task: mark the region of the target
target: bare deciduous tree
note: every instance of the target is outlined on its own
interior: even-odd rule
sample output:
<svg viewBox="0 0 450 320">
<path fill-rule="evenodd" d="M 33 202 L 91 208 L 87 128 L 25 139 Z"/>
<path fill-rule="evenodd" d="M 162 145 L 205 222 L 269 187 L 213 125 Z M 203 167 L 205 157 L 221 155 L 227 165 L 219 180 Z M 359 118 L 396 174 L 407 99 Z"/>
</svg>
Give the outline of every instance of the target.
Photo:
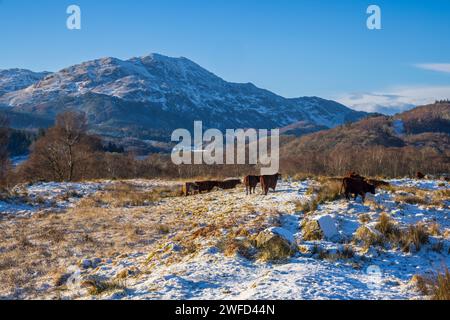
<svg viewBox="0 0 450 320">
<path fill-rule="evenodd" d="M 37 179 L 63 181 L 71 181 L 83 178 L 83 174 L 90 159 L 100 144 L 100 140 L 95 137 L 87 134 L 87 121 L 84 114 L 71 111 L 58 115 L 55 126 L 49 129 L 46 134 L 37 141 L 32 148 L 32 153 L 28 162 L 28 171 L 30 176 L 35 180 Z"/>
</svg>

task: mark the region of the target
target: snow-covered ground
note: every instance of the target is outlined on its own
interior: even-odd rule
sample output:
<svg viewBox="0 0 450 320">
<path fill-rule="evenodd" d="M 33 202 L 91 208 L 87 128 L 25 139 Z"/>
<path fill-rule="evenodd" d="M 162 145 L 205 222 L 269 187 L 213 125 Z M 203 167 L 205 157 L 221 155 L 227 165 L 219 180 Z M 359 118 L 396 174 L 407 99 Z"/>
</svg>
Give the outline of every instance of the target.
<svg viewBox="0 0 450 320">
<path fill-rule="evenodd" d="M 55 211 L 56 210 L 63 210 L 69 208 L 74 207 L 79 200 L 96 192 L 106 186 L 107 182 L 66 183 L 65 183 L 48 182 L 50 183 L 39 183 L 31 185 L 20 185 L 15 187 L 12 192 L 13 194 L 9 199 L 0 200 L 0 215 L 6 215 L 29 216 L 35 213 L 47 210 Z"/>
<path fill-rule="evenodd" d="M 442 199 L 442 205 L 431 205 L 399 203 L 395 197 L 410 193 L 414 190 L 426 193 L 449 189 L 449 183 L 440 181 L 419 181 L 408 179 L 400 179 L 390 181 L 397 189 L 393 191 L 381 190 L 374 196 L 368 197 L 367 203 L 339 200 L 321 204 L 311 217 L 328 222 L 325 233 L 331 233 L 332 237 L 317 241 L 304 241 L 301 226 L 305 215 L 297 209 L 297 203 L 311 200 L 310 186 L 318 183 L 314 181 L 283 181 L 276 191 L 265 197 L 259 194 L 247 196 L 242 189 L 185 197 L 163 199 L 156 207 L 160 212 L 179 211 L 178 224 L 188 224 L 197 219 L 200 229 L 221 219 L 230 220 L 245 224 L 249 220 L 276 213 L 279 217 L 278 222 L 273 224 L 288 237 L 292 237 L 301 250 L 291 258 L 273 264 L 239 256 L 227 256 L 220 250 L 216 239 L 207 237 L 193 240 L 197 249 L 186 254 L 182 247 L 187 245 L 189 236 L 199 230 L 186 227 L 159 239 L 155 250 L 137 249 L 120 255 L 99 257 L 82 257 L 78 266 L 66 266 L 67 271 L 72 275 L 73 284 L 56 296 L 61 298 L 104 299 L 414 299 L 421 298 L 420 294 L 409 282 L 415 274 L 426 274 L 450 264 L 448 235 L 431 236 L 429 243 L 417 251 L 406 253 L 398 249 L 373 247 L 367 251 L 351 241 L 356 231 L 363 224 L 359 219 L 363 213 L 375 222 L 382 212 L 386 212 L 402 227 L 421 222 L 428 223 L 438 223 L 443 234 L 450 229 L 450 199 Z M 77 204 L 70 200 L 62 204 L 54 199 L 74 189 L 81 198 L 92 194 L 103 188 L 107 181 L 87 184 L 40 184 L 27 187 L 28 194 L 43 197 L 67 207 Z M 96 295 L 88 294 L 83 284 L 87 279 L 96 279 L 103 282 L 120 281 L 121 287 Z M 323 258 L 318 252 L 325 252 L 327 256 L 340 251 L 347 245 L 352 245 L 354 256 L 347 258 Z M 147 188 L 176 183 L 147 181 L 132 182 Z M 56 298 L 54 291 L 48 290 L 42 297 Z M 240 214 L 244 207 L 249 213 Z M 42 287 L 52 286 L 43 282 Z"/>
<path fill-rule="evenodd" d="M 0 199 L 0 216 L 5 215 L 14 215 L 22 217 L 29 216 L 39 212 L 49 212 L 62 211 L 76 207 L 80 200 L 93 195 L 97 192 L 105 189 L 105 188 L 114 186 L 114 181 L 104 180 L 100 180 L 102 181 L 78 183 L 52 182 L 43 182 L 30 185 L 26 184 L 22 184 L 15 187 L 12 191 L 12 195 L 4 200 Z M 134 180 L 125 182 L 138 186 L 144 190 L 151 190 L 156 187 L 173 185 L 173 182 L 157 180 Z"/>
</svg>

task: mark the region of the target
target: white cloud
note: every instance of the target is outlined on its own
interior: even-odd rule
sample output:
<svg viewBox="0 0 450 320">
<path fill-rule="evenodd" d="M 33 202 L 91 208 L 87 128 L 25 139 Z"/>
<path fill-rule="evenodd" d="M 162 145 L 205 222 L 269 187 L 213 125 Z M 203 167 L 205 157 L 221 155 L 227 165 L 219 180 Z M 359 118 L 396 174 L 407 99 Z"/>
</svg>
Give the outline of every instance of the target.
<svg viewBox="0 0 450 320">
<path fill-rule="evenodd" d="M 399 87 L 384 91 L 344 94 L 335 98 L 335 100 L 355 110 L 370 112 L 377 112 L 390 115 L 411 109 L 417 106 L 429 104 L 439 100 L 450 99 L 450 86 L 423 86 L 421 87 Z"/>
<path fill-rule="evenodd" d="M 416 67 L 421 69 L 433 71 L 446 73 L 450 73 L 450 63 L 427 63 L 425 64 L 419 64 L 415 65 Z"/>
</svg>

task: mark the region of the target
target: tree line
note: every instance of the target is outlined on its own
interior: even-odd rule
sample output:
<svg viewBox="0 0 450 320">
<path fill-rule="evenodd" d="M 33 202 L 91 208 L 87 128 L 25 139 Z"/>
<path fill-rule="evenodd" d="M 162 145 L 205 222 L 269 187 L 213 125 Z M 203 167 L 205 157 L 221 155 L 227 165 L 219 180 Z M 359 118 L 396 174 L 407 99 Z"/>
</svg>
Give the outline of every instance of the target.
<svg viewBox="0 0 450 320">
<path fill-rule="evenodd" d="M 195 177 L 233 177 L 259 173 L 258 167 L 251 165 L 173 165 L 169 154 L 153 154 L 143 160 L 138 160 L 133 154 L 124 152 L 123 148 L 110 143 L 106 143 L 99 137 L 89 133 L 86 116 L 82 113 L 70 111 L 58 115 L 53 127 L 40 132 L 31 146 L 28 161 L 13 169 L 8 159 L 8 141 L 12 138 L 8 128 L 8 118 L 0 116 L 0 181 L 3 186 L 10 187 L 22 182 L 51 181 L 78 181 L 98 179 L 165 178 L 176 179 L 189 179 Z M 378 147 L 337 149 L 326 152 L 311 151 L 284 155 L 280 160 L 281 173 L 292 175 L 341 175 L 350 171 L 356 171 L 368 176 L 380 175 L 390 177 L 413 175 L 418 171 L 434 174 L 450 171 L 448 154 L 442 154 L 432 148 L 388 148 Z"/>
</svg>

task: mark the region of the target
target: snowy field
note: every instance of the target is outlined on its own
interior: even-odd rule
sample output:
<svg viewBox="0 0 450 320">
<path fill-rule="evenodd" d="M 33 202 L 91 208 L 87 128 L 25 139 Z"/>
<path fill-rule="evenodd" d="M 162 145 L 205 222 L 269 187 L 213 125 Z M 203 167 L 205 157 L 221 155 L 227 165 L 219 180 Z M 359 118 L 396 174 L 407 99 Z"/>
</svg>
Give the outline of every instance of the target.
<svg viewBox="0 0 450 320">
<path fill-rule="evenodd" d="M 22 187 L 16 192 L 29 200 L 25 203 L 6 201 L 0 202 L 2 236 L 18 243 L 25 241 L 38 260 L 49 263 L 50 273 L 36 271 L 32 278 L 33 286 L 27 289 L 7 287 L 0 289 L 0 298 L 122 299 L 417 299 L 423 298 L 411 280 L 414 275 L 425 275 L 450 265 L 450 199 L 448 195 L 449 183 L 444 181 L 400 179 L 390 181 L 392 187 L 378 190 L 376 196 L 369 196 L 366 202 L 337 200 L 320 204 L 315 211 L 306 214 L 299 209 L 299 204 L 311 201 L 315 196 L 311 188 L 318 185 L 317 181 L 283 181 L 275 192 L 265 197 L 259 194 L 247 196 L 242 188 L 230 191 L 220 191 L 187 197 L 167 197 L 152 202 L 112 207 L 107 204 L 108 191 L 116 182 L 106 181 L 78 184 L 44 183 Z M 430 234 L 425 245 L 405 251 L 388 244 L 366 247 L 354 239 L 358 230 L 363 226 L 373 230 L 382 213 L 387 213 L 400 229 L 422 222 L 427 227 L 435 226 L 439 231 Z M 296 248 L 291 257 L 278 261 L 264 261 L 241 253 L 229 254 L 231 243 L 243 243 L 257 234 L 268 229 Z M 55 244 L 44 237 L 45 241 L 31 233 L 17 241 L 8 230 L 20 221 L 37 229 L 59 230 L 63 233 Z M 131 192 L 148 192 L 155 188 L 178 188 L 180 183 L 172 182 L 135 180 L 126 182 L 132 186 Z M 304 240 L 303 220 L 317 221 L 323 236 L 321 240 Z M 60 250 L 59 257 L 42 258 L 36 247 L 45 245 L 49 241 L 48 251 Z M 7 260 L 18 245 L 4 243 L 0 249 L 0 258 Z M 79 243 L 80 223 L 91 240 L 74 249 L 74 243 Z M 15 266 L 11 261 L 10 271 L 5 263 L 0 264 L 0 274 L 11 276 Z M 102 247 L 107 240 L 111 250 Z M 339 254 L 350 248 L 351 254 Z M 425 200 L 407 200 L 416 197 Z"/>
</svg>

